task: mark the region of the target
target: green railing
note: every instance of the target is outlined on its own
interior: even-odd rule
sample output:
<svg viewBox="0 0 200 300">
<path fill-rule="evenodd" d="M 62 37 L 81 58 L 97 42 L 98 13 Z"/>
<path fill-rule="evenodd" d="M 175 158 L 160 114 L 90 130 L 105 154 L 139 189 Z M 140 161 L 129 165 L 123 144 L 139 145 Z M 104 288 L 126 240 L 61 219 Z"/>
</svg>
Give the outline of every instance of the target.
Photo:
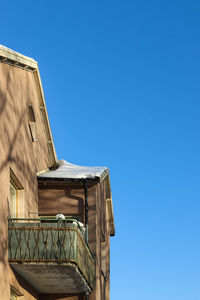
<svg viewBox="0 0 200 300">
<path fill-rule="evenodd" d="M 34 262 L 41 263 L 46 263 L 51 262 L 67 264 L 68 263 L 75 265 L 92 290 L 94 288 L 95 274 L 95 269 L 94 258 L 91 251 L 84 238 L 84 233 L 78 222 L 75 220 L 71 219 L 60 221 L 49 219 L 9 219 L 8 236 L 9 262 L 30 263 Z"/>
</svg>

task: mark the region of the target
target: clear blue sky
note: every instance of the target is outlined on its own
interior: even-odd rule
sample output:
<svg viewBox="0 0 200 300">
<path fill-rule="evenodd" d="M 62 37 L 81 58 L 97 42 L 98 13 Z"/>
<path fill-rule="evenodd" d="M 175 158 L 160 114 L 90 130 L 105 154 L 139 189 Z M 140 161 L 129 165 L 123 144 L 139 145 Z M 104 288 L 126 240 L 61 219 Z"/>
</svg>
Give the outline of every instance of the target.
<svg viewBox="0 0 200 300">
<path fill-rule="evenodd" d="M 116 235 L 111 242 L 111 300 L 200 300 L 200 294 L 200 5 L 199 1 L 118 0 L 86 1 L 69 0 L 55 1 L 2 1 L 1 6 L 0 29 L 0 43 L 22 53 L 38 60 L 55 144 L 58 156 L 76 164 L 87 165 L 104 165 L 110 168 L 116 227 Z"/>
</svg>

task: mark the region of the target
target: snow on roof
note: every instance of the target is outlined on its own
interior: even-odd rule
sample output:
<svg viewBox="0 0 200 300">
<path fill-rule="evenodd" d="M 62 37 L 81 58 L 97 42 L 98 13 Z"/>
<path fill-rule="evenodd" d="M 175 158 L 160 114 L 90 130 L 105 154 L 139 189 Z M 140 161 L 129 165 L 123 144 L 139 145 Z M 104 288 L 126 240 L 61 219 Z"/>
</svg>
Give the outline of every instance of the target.
<svg viewBox="0 0 200 300">
<path fill-rule="evenodd" d="M 59 161 L 59 167 L 55 170 L 48 170 L 47 173 L 39 174 L 38 177 L 40 179 L 52 179 L 50 180 L 57 179 L 97 179 L 101 179 L 106 177 L 109 173 L 109 171 L 107 167 L 92 167 L 80 166 L 72 164 L 64 160 L 60 160 L 62 161 Z"/>
</svg>

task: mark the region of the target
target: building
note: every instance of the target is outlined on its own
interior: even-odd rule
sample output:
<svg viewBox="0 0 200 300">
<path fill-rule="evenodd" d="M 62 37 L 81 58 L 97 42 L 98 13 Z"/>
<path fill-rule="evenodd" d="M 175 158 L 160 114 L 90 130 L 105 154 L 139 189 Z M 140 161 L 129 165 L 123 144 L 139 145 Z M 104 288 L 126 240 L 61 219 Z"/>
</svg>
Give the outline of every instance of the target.
<svg viewBox="0 0 200 300">
<path fill-rule="evenodd" d="M 102 167 L 83 167 L 71 164 L 64 160 L 58 161 L 56 155 L 47 113 L 38 66 L 36 61 L 0 45 L 0 196 L 0 223 L 0 300 L 12 299 L 25 300 L 41 299 L 96 300 L 109 300 L 110 274 L 110 239 L 115 233 L 109 174 L 109 169 Z"/>
</svg>

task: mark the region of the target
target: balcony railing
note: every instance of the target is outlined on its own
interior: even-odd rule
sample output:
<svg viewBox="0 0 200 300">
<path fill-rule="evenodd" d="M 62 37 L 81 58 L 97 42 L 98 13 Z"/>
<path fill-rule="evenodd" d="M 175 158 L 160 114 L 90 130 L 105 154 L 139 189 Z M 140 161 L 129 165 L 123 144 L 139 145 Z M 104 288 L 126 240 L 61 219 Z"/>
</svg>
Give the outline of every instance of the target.
<svg viewBox="0 0 200 300">
<path fill-rule="evenodd" d="M 53 263 L 56 274 L 62 274 L 62 280 L 64 275 L 68 276 L 68 280 L 74 274 L 73 282 L 77 280 L 81 282 L 74 283 L 79 287 L 77 288 L 70 283 L 71 288 L 66 284 L 66 288 L 62 290 L 66 292 L 76 292 L 79 288 L 79 292 L 90 291 L 94 288 L 95 274 L 95 270 L 94 259 L 91 251 L 84 238 L 84 232 L 77 221 L 70 219 L 62 221 L 58 221 L 50 219 L 9 219 L 8 238 L 9 261 L 13 268 L 29 281 L 31 281 L 39 291 L 44 292 L 46 291 L 38 282 L 37 278 L 33 279 L 37 267 L 40 272 L 40 276 L 44 272 L 43 280 L 46 275 L 45 275 L 51 268 Z M 45 278 L 45 284 L 52 286 L 51 282 L 54 277 L 52 275 L 48 282 Z M 71 271 L 73 265 L 76 270 L 76 274 Z M 60 292 L 62 291 L 58 288 L 59 282 L 58 283 L 56 292 Z M 61 267 L 65 267 L 64 271 L 61 272 Z M 26 269 L 22 264 L 26 265 Z M 59 276 L 55 277 L 59 280 Z M 55 264 L 57 267 L 55 270 Z M 42 266 L 40 270 L 38 268 Z M 52 268 L 51 273 L 53 273 Z"/>
</svg>

